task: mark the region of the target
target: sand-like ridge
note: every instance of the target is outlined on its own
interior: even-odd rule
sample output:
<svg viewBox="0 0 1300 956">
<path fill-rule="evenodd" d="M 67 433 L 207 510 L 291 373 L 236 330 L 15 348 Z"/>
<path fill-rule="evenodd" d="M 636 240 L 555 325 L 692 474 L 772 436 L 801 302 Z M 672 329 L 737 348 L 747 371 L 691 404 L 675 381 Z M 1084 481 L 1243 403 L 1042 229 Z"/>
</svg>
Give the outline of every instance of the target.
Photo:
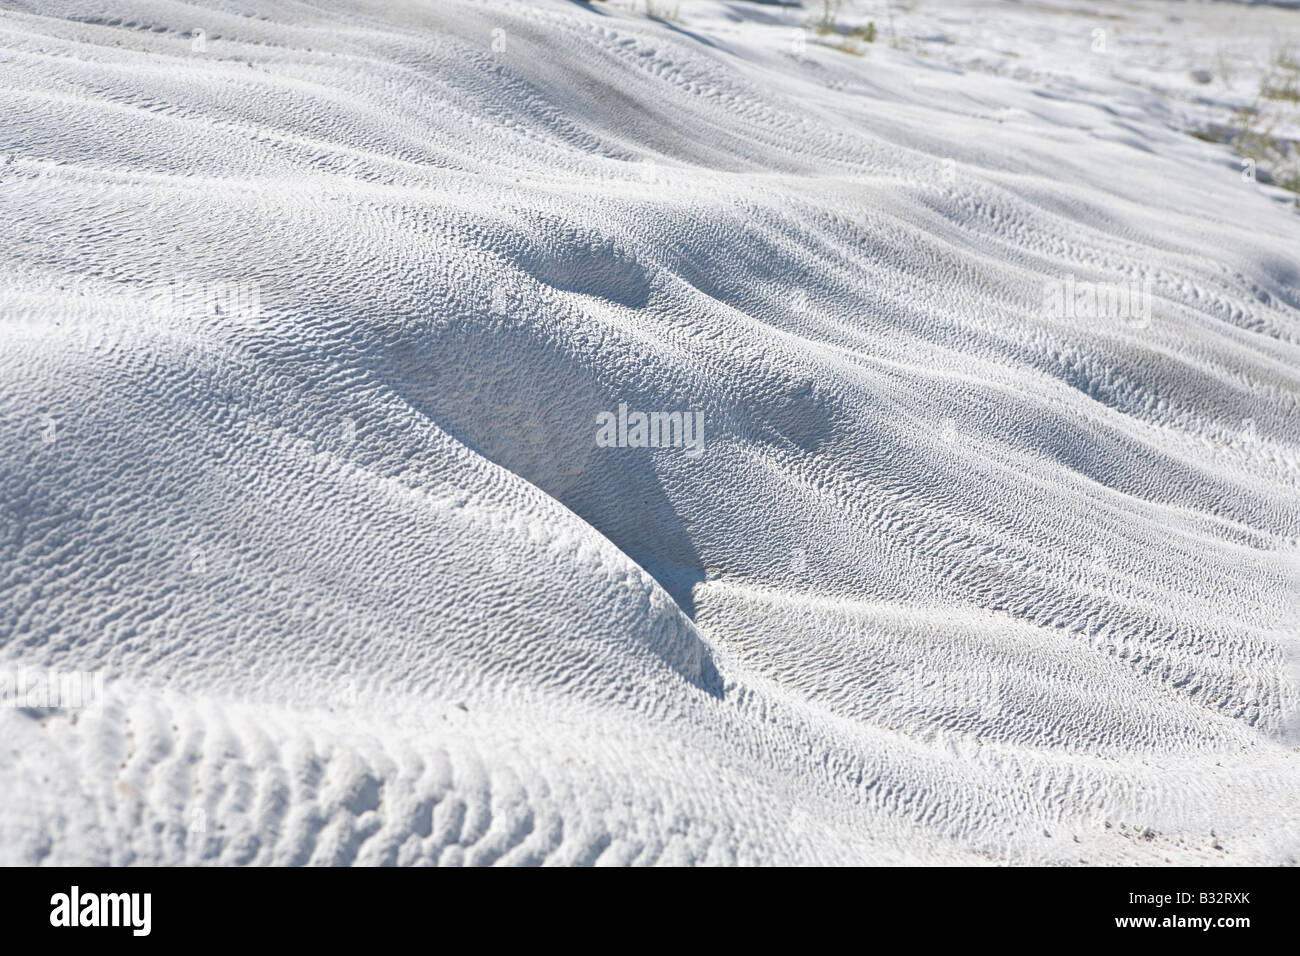
<svg viewBox="0 0 1300 956">
<path fill-rule="evenodd" d="M 0 864 L 1297 863 L 1300 841 L 1300 216 L 1284 189 L 1243 179 L 1236 152 L 1186 131 L 1217 107 L 1176 85 L 1232 5 L 1133 4 L 1119 22 L 1063 6 L 915 3 L 856 56 L 775 3 L 683 3 L 676 24 L 612 5 L 547 2 L 41 2 L 0 4 L 0 248 L 0 668 L 9 679 L 71 672 L 103 678 L 96 706 L 0 708 Z M 598 415 L 697 414 L 700 451 L 601 444 Z M 1052 313 L 1052 282 L 1141 289 L 1125 316 Z M 1240 22 L 1265 37 L 1300 31 L 1300 11 L 1263 10 Z M 1108 61 L 1088 50 L 1094 22 L 1109 31 Z"/>
</svg>

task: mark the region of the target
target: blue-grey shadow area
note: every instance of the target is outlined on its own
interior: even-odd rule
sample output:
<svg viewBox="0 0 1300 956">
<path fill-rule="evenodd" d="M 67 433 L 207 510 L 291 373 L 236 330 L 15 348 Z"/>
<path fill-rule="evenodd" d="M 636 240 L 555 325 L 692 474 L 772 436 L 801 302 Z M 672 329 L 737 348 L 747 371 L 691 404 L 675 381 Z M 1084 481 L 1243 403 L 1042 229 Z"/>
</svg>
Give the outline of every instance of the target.
<svg viewBox="0 0 1300 956">
<path fill-rule="evenodd" d="M 645 269 L 630 253 L 617 248 L 611 240 L 589 240 L 585 242 L 560 243 L 541 248 L 528 248 L 519 255 L 518 265 L 538 281 L 555 289 L 598 297 L 631 308 L 642 308 L 647 304 L 650 293 L 650 281 Z"/>
<path fill-rule="evenodd" d="M 689 530 L 660 481 L 650 449 L 598 447 L 595 442 L 598 412 L 616 410 L 620 400 L 635 405 L 639 398 L 630 391 L 615 397 L 581 358 L 527 324 L 475 314 L 441 327 L 437 332 L 384 343 L 377 371 L 396 394 L 463 444 L 553 497 L 606 537 L 657 581 L 689 619 L 695 615 L 692 587 L 705 579 L 704 567 Z M 700 643 L 700 675 L 686 675 L 700 688 L 720 698 L 723 686 L 707 648 Z"/>
</svg>

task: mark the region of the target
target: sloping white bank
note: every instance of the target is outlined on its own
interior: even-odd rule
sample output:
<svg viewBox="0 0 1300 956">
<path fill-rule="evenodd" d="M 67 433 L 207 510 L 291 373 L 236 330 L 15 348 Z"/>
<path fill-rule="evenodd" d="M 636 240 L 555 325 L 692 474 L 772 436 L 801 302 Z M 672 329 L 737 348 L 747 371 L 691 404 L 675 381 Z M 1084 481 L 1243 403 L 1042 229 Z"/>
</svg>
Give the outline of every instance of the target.
<svg viewBox="0 0 1300 956">
<path fill-rule="evenodd" d="M 0 717 L 0 863 L 1296 863 L 1300 856 L 1300 259 L 1300 219 L 1287 193 L 1244 178 L 1237 154 L 1185 132 L 1198 83 L 1150 78 L 1220 29 L 1218 5 L 1126 5 L 1124 15 L 998 4 L 847 8 L 878 31 L 857 55 L 798 25 L 807 14 L 768 3 L 679 3 L 679 24 L 613 4 L 485 2 L 9 2 L 0 13 L 0 667 L 10 685 Z M 1232 9 L 1261 40 L 1300 27 L 1300 12 Z M 86 677 L 84 701 L 41 698 L 59 674 Z"/>
</svg>

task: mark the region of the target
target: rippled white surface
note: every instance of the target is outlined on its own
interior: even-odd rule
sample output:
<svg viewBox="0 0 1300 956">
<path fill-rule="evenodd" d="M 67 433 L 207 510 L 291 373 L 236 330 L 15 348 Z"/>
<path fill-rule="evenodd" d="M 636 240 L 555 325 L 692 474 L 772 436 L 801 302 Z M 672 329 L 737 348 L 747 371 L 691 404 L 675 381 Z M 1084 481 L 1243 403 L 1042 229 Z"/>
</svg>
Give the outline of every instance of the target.
<svg viewBox="0 0 1300 956">
<path fill-rule="evenodd" d="M 0 863 L 1295 863 L 1300 855 L 1300 611 L 1300 220 L 1286 193 L 1242 180 L 1237 154 L 1188 135 L 1183 120 L 1198 111 L 1176 52 L 1208 44 L 1224 9 L 1133 5 L 1120 21 L 1007 5 L 915 5 L 854 56 L 774 4 L 683 3 L 678 25 L 607 3 L 229 3 L 5 3 L 0 22 L 0 469 L 0 664 L 9 675 L 88 671 L 103 678 L 102 708 L 6 707 L 0 713 Z M 705 450 L 597 446 L 596 416 L 628 409 L 703 414 Z M 1047 314 L 1044 288 L 1067 278 L 1148 285 L 1151 312 L 1107 319 Z M 1252 11 L 1240 29 L 1275 36 L 1294 11 Z M 1095 22 L 1110 30 L 1110 60 L 1088 52 Z"/>
</svg>

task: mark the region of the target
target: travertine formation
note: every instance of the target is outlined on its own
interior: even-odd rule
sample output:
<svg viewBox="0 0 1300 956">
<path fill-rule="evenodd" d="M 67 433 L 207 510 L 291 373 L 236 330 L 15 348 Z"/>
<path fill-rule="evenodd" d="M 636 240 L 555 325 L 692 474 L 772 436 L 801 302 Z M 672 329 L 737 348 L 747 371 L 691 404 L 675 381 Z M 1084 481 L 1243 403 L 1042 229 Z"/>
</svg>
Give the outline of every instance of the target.
<svg viewBox="0 0 1300 956">
<path fill-rule="evenodd" d="M 1187 135 L 1185 104 L 1145 75 L 1213 32 L 1212 8 L 1134 4 L 1116 21 L 1080 12 L 914 5 L 855 52 L 778 4 L 699 2 L 665 23 L 618 4 L 235 0 L 220 3 L 9 1 L 0 17 L 0 665 L 11 692 L 0 714 L 0 863 L 1293 863 L 1300 859 L 1300 261 L 1300 217 L 1286 192 L 1246 178 L 1231 148 Z M 33 690 L 67 674 L 92 677 L 82 707 Z M 702 428 L 702 451 L 670 439 L 676 414 Z"/>
</svg>

